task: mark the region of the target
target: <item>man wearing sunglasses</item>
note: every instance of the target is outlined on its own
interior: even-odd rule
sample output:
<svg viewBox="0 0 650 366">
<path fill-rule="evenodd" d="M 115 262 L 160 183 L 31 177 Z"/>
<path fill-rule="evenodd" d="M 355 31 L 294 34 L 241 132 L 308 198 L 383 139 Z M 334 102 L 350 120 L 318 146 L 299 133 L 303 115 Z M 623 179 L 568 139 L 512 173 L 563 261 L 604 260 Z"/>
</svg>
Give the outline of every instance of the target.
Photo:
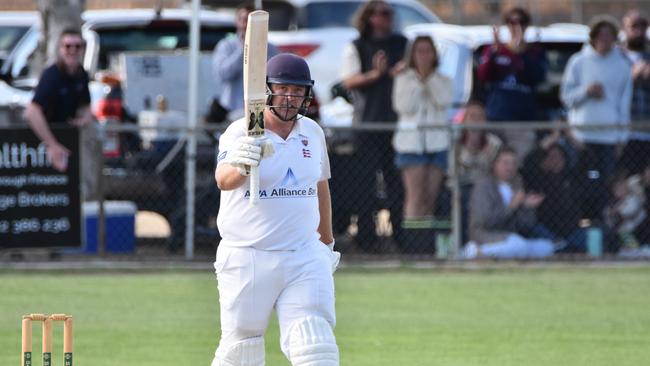
<svg viewBox="0 0 650 366">
<path fill-rule="evenodd" d="M 56 62 L 44 70 L 40 78 L 31 103 L 26 108 L 24 117 L 33 131 L 46 146 L 48 157 L 55 169 L 61 173 L 67 170 L 70 151 L 57 140 L 51 130 L 50 125 L 66 123 L 79 127 L 87 127 L 82 130 L 83 151 L 82 160 L 84 174 L 82 187 L 84 198 L 88 200 L 89 192 L 96 185 L 86 180 L 92 180 L 94 175 L 85 168 L 91 168 L 88 164 L 92 162 L 91 157 L 98 152 L 90 151 L 90 145 L 99 146 L 94 139 L 89 138 L 92 134 L 91 124 L 93 117 L 90 108 L 90 96 L 88 87 L 89 77 L 82 65 L 84 42 L 79 29 L 68 28 L 63 30 L 58 40 L 57 57 Z"/>
<path fill-rule="evenodd" d="M 349 44 L 344 51 L 340 75 L 344 86 L 353 96 L 353 124 L 370 123 L 396 123 L 397 115 L 392 106 L 393 77 L 405 68 L 402 60 L 406 50 L 407 38 L 393 30 L 394 14 L 392 6 L 384 0 L 371 0 L 360 7 L 354 17 L 354 23 L 359 33 L 359 37 Z M 381 188 L 355 191 L 353 196 L 337 199 L 337 202 L 346 202 L 347 207 L 338 209 L 341 214 L 335 223 L 337 233 L 346 230 L 350 222 L 350 214 L 358 215 L 356 242 L 365 251 L 371 252 L 376 250 L 377 239 L 374 216 L 380 208 L 390 208 L 394 237 L 398 236 L 396 231 L 401 225 L 398 221 L 402 210 L 398 192 L 401 187 L 393 185 L 400 181 L 399 172 L 393 164 L 392 134 L 384 132 L 374 133 L 361 133 L 354 137 L 355 151 L 351 161 L 353 165 L 345 168 L 346 179 L 357 182 L 363 182 L 371 187 Z M 333 186 L 344 183 L 334 180 Z M 371 163 L 358 164 L 363 161 Z"/>
</svg>

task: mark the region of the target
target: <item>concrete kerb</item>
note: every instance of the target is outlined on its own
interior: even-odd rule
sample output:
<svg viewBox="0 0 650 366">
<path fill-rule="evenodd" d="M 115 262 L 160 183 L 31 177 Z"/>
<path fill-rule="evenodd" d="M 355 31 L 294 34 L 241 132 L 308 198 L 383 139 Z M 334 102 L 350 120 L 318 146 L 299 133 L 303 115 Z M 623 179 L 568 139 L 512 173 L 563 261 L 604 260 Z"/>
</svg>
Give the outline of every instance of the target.
<svg viewBox="0 0 650 366">
<path fill-rule="evenodd" d="M 367 270 L 401 270 L 464 271 L 535 269 L 544 269 L 555 268 L 559 269 L 580 268 L 641 268 L 650 267 L 650 260 L 624 260 L 542 261 L 507 261 L 503 260 L 495 261 L 491 260 L 469 261 L 451 261 L 415 260 L 411 261 L 401 260 L 354 260 L 342 261 L 339 269 L 344 271 Z M 12 262 L 0 262 L 0 271 L 34 272 L 45 271 L 113 271 L 145 272 L 158 271 L 213 271 L 213 261 L 187 261 L 183 260 L 165 261 L 125 261 L 99 260 L 63 261 L 34 261 Z"/>
</svg>

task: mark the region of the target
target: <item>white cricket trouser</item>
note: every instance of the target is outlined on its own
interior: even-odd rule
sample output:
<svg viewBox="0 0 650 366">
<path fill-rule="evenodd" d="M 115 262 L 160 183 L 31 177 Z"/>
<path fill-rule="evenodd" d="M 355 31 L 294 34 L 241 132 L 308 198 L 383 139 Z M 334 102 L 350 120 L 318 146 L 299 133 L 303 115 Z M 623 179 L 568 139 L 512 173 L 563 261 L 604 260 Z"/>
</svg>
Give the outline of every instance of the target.
<svg viewBox="0 0 650 366">
<path fill-rule="evenodd" d="M 481 254 L 488 257 L 501 258 L 541 258 L 551 256 L 554 252 L 554 247 L 552 241 L 545 239 L 528 239 L 516 234 L 509 234 L 505 240 L 500 242 L 488 243 L 482 244 L 480 247 Z"/>
<path fill-rule="evenodd" d="M 334 285 L 329 249 L 321 241 L 316 240 L 295 251 L 267 251 L 250 248 L 219 246 L 214 264 L 218 282 L 221 326 L 222 332 L 218 351 L 227 349 L 236 342 L 249 338 L 264 335 L 274 306 L 279 320 L 282 351 L 287 354 L 288 346 L 289 328 L 294 321 L 309 316 L 319 316 L 325 318 L 333 328 L 335 324 L 335 306 Z"/>
</svg>

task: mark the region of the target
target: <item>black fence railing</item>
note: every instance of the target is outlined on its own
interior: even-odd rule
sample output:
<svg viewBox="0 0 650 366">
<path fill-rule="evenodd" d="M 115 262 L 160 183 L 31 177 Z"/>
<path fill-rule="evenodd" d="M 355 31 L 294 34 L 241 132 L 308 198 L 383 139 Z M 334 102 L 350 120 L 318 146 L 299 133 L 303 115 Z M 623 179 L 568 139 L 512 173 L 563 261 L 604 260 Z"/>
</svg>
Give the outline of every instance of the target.
<svg viewBox="0 0 650 366">
<path fill-rule="evenodd" d="M 482 239 L 474 232 L 477 212 L 473 209 L 482 202 L 475 192 L 477 181 L 492 176 L 492 161 L 499 149 L 514 141 L 505 141 L 509 131 L 527 131 L 532 137 L 530 144 L 516 150 L 516 186 L 527 192 L 542 195 L 544 199 L 534 208 L 536 225 L 516 229 L 522 237 L 544 237 L 553 243 L 556 257 L 620 256 L 627 258 L 644 258 L 649 256 L 650 234 L 648 219 L 650 200 L 650 159 L 646 149 L 650 142 L 633 141 L 600 149 L 576 141 L 566 124 L 558 123 L 455 124 L 438 128 L 446 133 L 449 145 L 444 172 L 438 181 L 418 161 L 413 172 L 405 173 L 412 165 L 397 167 L 393 142 L 395 125 L 365 124 L 360 127 L 325 128 L 328 139 L 332 177 L 330 181 L 333 209 L 333 223 L 338 248 L 345 253 L 366 258 L 464 259 L 466 243 Z M 186 254 L 186 258 L 213 256 L 220 239 L 216 223 L 220 194 L 214 182 L 214 172 L 219 136 L 226 126 L 171 131 L 173 139 L 142 141 L 147 131 L 132 125 L 114 125 L 100 133 L 102 139 L 117 137 L 119 152 L 105 156 L 101 170 L 99 206 L 85 205 L 86 219 L 105 216 L 104 224 L 92 227 L 92 235 L 101 234 L 93 244 L 99 253 L 165 258 Z M 187 221 L 187 163 L 196 164 L 195 174 L 190 184 L 195 194 L 193 220 Z M 601 130 L 613 134 L 625 131 L 619 124 L 580 128 L 582 130 Z M 196 154 L 187 155 L 185 140 L 190 133 L 195 133 L 198 141 Z M 194 231 L 191 254 L 185 252 L 186 229 Z M 637 124 L 633 131 L 650 133 L 650 124 Z M 501 196 L 516 195 L 515 189 L 509 193 L 498 192 Z M 607 164 L 609 153 L 613 159 Z"/>
</svg>

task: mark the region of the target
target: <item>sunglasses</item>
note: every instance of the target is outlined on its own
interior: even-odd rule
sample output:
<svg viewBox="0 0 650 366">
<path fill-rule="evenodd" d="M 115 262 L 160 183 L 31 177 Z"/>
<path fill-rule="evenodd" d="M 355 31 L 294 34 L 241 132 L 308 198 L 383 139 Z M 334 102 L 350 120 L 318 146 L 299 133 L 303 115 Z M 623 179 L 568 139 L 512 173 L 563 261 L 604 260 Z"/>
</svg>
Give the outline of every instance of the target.
<svg viewBox="0 0 650 366">
<path fill-rule="evenodd" d="M 391 10 L 387 9 L 379 9 L 381 10 L 377 10 L 373 11 L 373 15 L 379 15 L 383 16 L 388 17 L 392 16 L 393 12 Z"/>
<path fill-rule="evenodd" d="M 78 43 L 69 43 L 67 44 L 63 44 L 63 47 L 67 50 L 73 49 L 78 50 L 80 50 L 83 46 L 82 44 Z"/>
</svg>

